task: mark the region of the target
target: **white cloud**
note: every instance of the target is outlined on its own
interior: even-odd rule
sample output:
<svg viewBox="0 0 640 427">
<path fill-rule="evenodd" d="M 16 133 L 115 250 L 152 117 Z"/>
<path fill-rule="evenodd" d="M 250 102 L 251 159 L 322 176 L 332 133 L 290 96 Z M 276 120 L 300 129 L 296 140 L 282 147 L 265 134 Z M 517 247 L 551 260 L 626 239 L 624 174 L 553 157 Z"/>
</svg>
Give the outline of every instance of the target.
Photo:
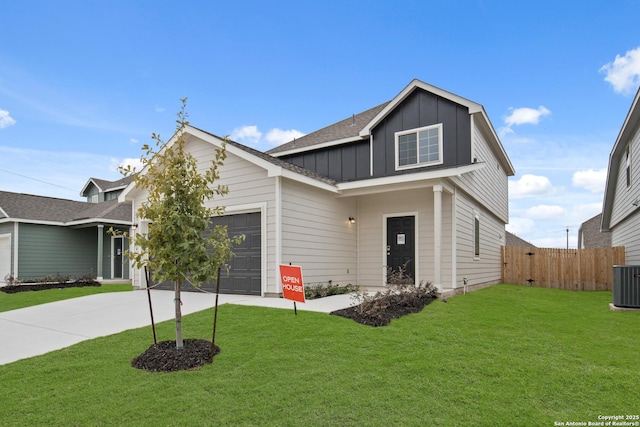
<svg viewBox="0 0 640 427">
<path fill-rule="evenodd" d="M 509 198 L 522 198 L 534 196 L 549 195 L 553 194 L 555 191 L 548 177 L 529 174 L 525 174 L 518 180 L 511 180 L 508 182 L 509 186 Z"/>
<path fill-rule="evenodd" d="M 237 128 L 233 129 L 230 136 L 231 140 L 246 144 L 250 144 L 254 145 L 257 144 L 262 136 L 262 134 L 255 125 L 250 125 Z"/>
<path fill-rule="evenodd" d="M 539 205 L 528 208 L 525 212 L 527 216 L 536 219 L 561 219 L 568 213 L 563 207 L 555 205 Z"/>
<path fill-rule="evenodd" d="M 295 138 L 299 138 L 305 135 L 305 134 L 297 130 L 283 130 L 275 128 L 269 131 L 266 136 L 266 140 L 271 143 L 275 145 L 279 145 L 290 141 Z"/>
<path fill-rule="evenodd" d="M 9 126 L 13 125 L 17 122 L 10 115 L 9 111 L 4 110 L 0 109 L 0 129 L 5 128 Z"/>
<path fill-rule="evenodd" d="M 591 169 L 578 171 L 574 172 L 572 179 L 572 183 L 574 186 L 584 188 L 593 193 L 598 193 L 603 192 L 606 184 L 607 168 L 596 170 Z"/>
<path fill-rule="evenodd" d="M 139 141 L 135 138 L 131 138 L 130 141 L 130 143 L 135 144 L 137 144 Z"/>
<path fill-rule="evenodd" d="M 113 169 L 117 171 L 119 167 L 121 167 L 125 168 L 130 165 L 131 169 L 132 170 L 136 170 L 134 171 L 139 172 L 142 170 L 143 166 L 142 162 L 140 158 L 124 158 L 124 159 L 120 161 L 115 165 L 112 164 Z"/>
<path fill-rule="evenodd" d="M 520 108 L 511 108 L 511 114 L 510 114 L 504 118 L 505 123 L 510 130 L 510 127 L 515 125 L 530 124 L 538 124 L 541 118 L 552 113 L 552 112 L 543 106 L 541 106 L 536 109 L 526 107 Z"/>
<path fill-rule="evenodd" d="M 631 93 L 637 88 L 640 81 L 640 46 L 634 49 L 627 51 L 624 56 L 617 55 L 613 61 L 602 66 L 599 71 L 606 74 L 605 81 L 609 82 L 613 87 L 614 91 L 620 93 Z"/>
<path fill-rule="evenodd" d="M 509 222 L 506 226 L 506 230 L 518 236 L 532 232 L 535 228 L 535 222 L 528 218 L 514 217 L 516 218 L 510 218 Z"/>
<path fill-rule="evenodd" d="M 161 113 L 165 111 L 165 109 L 166 108 L 162 107 L 156 105 L 155 107 L 155 111 L 159 113 Z"/>
</svg>

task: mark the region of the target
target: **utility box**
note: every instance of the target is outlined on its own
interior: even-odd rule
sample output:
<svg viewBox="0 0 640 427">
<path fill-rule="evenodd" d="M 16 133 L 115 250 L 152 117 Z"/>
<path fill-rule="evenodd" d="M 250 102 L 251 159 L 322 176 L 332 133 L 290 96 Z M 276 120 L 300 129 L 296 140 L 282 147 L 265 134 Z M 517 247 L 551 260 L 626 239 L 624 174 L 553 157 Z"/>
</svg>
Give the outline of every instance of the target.
<svg viewBox="0 0 640 427">
<path fill-rule="evenodd" d="M 626 265 L 622 266 L 613 266 L 613 305 L 618 307 L 635 308 L 640 308 L 640 266 L 630 265 Z"/>
</svg>

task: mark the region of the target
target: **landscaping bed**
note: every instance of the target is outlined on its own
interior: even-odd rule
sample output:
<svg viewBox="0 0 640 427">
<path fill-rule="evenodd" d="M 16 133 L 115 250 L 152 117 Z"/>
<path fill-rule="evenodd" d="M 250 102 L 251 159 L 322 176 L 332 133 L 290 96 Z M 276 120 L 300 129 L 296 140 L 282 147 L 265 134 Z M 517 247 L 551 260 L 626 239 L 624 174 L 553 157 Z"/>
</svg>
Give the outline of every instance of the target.
<svg viewBox="0 0 640 427">
<path fill-rule="evenodd" d="M 77 281 L 46 283 L 25 283 L 5 286 L 0 288 L 0 291 L 11 294 L 28 291 L 36 291 L 52 289 L 57 289 L 77 287 L 82 287 L 93 286 L 98 287 L 102 285 L 94 280 L 79 280 Z"/>
<path fill-rule="evenodd" d="M 399 293 L 379 296 L 375 303 L 368 308 L 365 303 L 331 312 L 330 314 L 351 319 L 364 325 L 376 327 L 388 325 L 393 319 L 397 319 L 405 315 L 420 312 L 427 305 L 437 299 L 436 294 L 428 293 L 421 294 L 413 293 L 405 295 Z"/>
<path fill-rule="evenodd" d="M 152 372 L 171 372 L 183 370 L 195 370 L 206 364 L 210 364 L 214 356 L 220 352 L 220 347 L 215 346 L 215 350 L 212 354 L 211 342 L 206 340 L 198 339 L 184 339 L 182 349 L 176 349 L 176 341 L 163 341 L 152 345 L 144 352 L 131 360 L 131 366 L 135 368 L 142 369 Z"/>
</svg>

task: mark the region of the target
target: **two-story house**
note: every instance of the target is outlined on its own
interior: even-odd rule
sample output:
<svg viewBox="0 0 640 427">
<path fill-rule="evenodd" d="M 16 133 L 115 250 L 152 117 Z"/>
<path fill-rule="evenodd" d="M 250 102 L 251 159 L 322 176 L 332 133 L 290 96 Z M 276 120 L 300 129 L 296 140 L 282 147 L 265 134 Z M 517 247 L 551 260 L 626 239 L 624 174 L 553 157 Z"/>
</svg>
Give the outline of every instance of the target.
<svg viewBox="0 0 640 427">
<path fill-rule="evenodd" d="M 640 159 L 640 89 L 634 99 L 610 154 L 603 205 L 601 230 L 605 232 L 611 232 L 611 246 L 625 246 L 626 262 L 631 265 L 640 265 L 640 169 L 638 160 Z"/>
<path fill-rule="evenodd" d="M 225 292 L 275 296 L 281 292 L 277 265 L 290 263 L 302 267 L 305 283 L 331 282 L 376 288 L 385 285 L 387 268 L 404 267 L 416 282 L 432 282 L 443 294 L 462 289 L 465 276 L 471 288 L 499 283 L 501 275 L 501 247 L 505 242 L 505 225 L 508 221 L 508 177 L 514 175 L 514 169 L 482 105 L 415 79 L 390 101 L 263 153 L 232 141 L 227 146 L 228 156 L 222 169 L 220 182 L 229 186 L 229 195 L 212 203 L 226 206 L 226 216 L 215 219 L 229 225 L 230 234 L 245 234 L 247 238 L 231 263 L 231 276 L 221 281 Z M 191 126 L 185 130 L 186 147 L 203 166 L 209 163 L 223 139 Z M 147 195 L 131 184 L 119 198 L 134 202 L 134 214 Z M 132 273 L 134 285 L 144 286 L 142 271 Z M 140 232 L 146 232 L 145 218 L 134 218 Z"/>
</svg>

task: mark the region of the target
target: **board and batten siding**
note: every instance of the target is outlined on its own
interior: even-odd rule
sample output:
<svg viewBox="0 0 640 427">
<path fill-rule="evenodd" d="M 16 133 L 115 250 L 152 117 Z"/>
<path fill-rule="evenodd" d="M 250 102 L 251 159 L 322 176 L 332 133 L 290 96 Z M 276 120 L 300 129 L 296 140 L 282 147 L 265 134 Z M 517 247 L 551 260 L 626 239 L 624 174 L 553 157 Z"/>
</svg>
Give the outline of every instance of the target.
<svg viewBox="0 0 640 427">
<path fill-rule="evenodd" d="M 330 281 L 336 285 L 357 284 L 357 224 L 349 223 L 349 217 L 356 217 L 356 203 L 354 198 L 337 198 L 336 194 L 287 179 L 282 179 L 282 264 L 301 265 L 305 284 L 321 283 L 326 284 Z"/>
<path fill-rule="evenodd" d="M 400 170 L 396 170 L 395 159 L 395 134 L 400 131 L 415 129 L 431 125 L 442 124 L 443 140 L 443 164 L 437 167 L 451 167 L 462 164 L 469 164 L 471 160 L 470 138 L 470 118 L 468 108 L 432 93 L 421 90 L 416 90 L 391 112 L 373 130 L 373 177 L 407 174 L 429 170 L 433 166 L 429 166 Z"/>
<path fill-rule="evenodd" d="M 505 227 L 502 221 L 482 206 L 476 203 L 467 195 L 459 191 L 456 195 L 456 229 L 457 241 L 456 245 L 457 259 L 457 279 L 456 288 L 463 287 L 463 278 L 467 277 L 469 286 L 475 285 L 494 284 L 499 283 L 502 269 L 501 260 L 501 247 L 505 242 Z M 476 213 L 479 217 L 480 225 L 480 256 L 475 258 L 475 251 L 474 222 Z"/>
<path fill-rule="evenodd" d="M 97 232 L 95 227 L 75 229 L 54 226 L 19 223 L 18 268 L 19 279 L 24 280 L 41 278 L 47 276 L 53 276 L 57 274 L 73 276 L 79 276 L 87 274 L 96 274 L 97 250 Z M 103 272 L 104 277 L 110 277 L 110 265 Z M 105 240 L 111 240 L 105 235 Z"/>
</svg>

